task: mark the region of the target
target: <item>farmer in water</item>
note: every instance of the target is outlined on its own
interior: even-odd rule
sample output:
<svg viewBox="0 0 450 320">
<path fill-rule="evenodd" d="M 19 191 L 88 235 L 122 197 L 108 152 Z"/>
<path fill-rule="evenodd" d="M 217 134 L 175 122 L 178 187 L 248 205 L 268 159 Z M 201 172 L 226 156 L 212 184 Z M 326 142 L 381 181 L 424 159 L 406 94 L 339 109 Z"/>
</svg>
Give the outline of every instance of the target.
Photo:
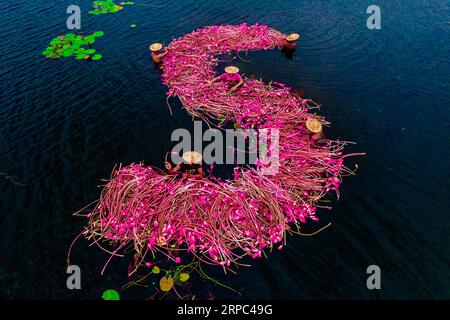
<svg viewBox="0 0 450 320">
<path fill-rule="evenodd" d="M 233 66 L 229 66 L 225 68 L 225 73 L 219 76 L 212 79 L 210 83 L 212 84 L 213 83 L 219 81 L 225 81 L 231 86 L 230 91 L 231 93 L 237 90 L 244 82 L 242 78 L 239 74 L 239 70 L 237 67 Z"/>
<path fill-rule="evenodd" d="M 162 61 L 163 57 L 167 55 L 168 51 L 165 47 L 163 50 L 163 45 L 160 43 L 154 43 L 148 47 L 151 52 L 151 55 L 152 61 L 157 69 L 162 69 Z"/>
<path fill-rule="evenodd" d="M 165 166 L 168 170 L 170 174 L 179 174 L 183 178 L 203 179 L 204 175 L 203 170 L 201 166 L 202 159 L 202 155 L 200 153 L 193 151 L 189 151 L 182 154 L 183 161 L 177 164 L 173 169 L 169 162 L 165 162 Z"/>
<path fill-rule="evenodd" d="M 295 42 L 300 36 L 299 34 L 295 33 L 294 33 L 287 36 L 286 37 L 285 41 L 282 47 L 282 52 L 284 53 L 287 58 L 292 60 L 294 51 L 295 51 L 296 46 L 296 42 Z"/>
<path fill-rule="evenodd" d="M 294 51 L 296 46 L 296 40 L 299 39 L 300 35 L 296 33 L 291 33 L 293 34 L 287 35 L 285 41 L 286 39 L 284 46 L 283 44 L 283 49 L 286 50 Z"/>
<path fill-rule="evenodd" d="M 316 143 L 324 137 L 322 127 L 322 125 L 317 119 L 313 118 L 308 118 L 306 122 L 306 128 L 308 129 L 310 138 L 312 143 Z"/>
</svg>

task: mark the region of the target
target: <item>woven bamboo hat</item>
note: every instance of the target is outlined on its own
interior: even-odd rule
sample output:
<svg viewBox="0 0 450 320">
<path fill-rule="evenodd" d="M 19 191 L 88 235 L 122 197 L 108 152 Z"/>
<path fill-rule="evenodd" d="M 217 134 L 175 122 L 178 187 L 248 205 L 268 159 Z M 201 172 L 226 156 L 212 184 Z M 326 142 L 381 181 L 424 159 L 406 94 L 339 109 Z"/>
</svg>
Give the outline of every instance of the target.
<svg viewBox="0 0 450 320">
<path fill-rule="evenodd" d="M 225 72 L 230 74 L 234 74 L 239 72 L 239 68 L 238 68 L 234 66 L 229 66 L 225 68 Z"/>
<path fill-rule="evenodd" d="M 308 118 L 306 122 L 306 126 L 309 131 L 313 133 L 318 133 L 322 131 L 322 126 L 320 122 L 317 119 L 313 118 Z"/>
<path fill-rule="evenodd" d="M 183 153 L 182 157 L 185 162 L 190 163 L 201 163 L 202 159 L 202 155 L 199 153 L 195 151 L 190 151 Z"/>
<path fill-rule="evenodd" d="M 162 49 L 163 45 L 160 43 L 153 43 L 153 44 L 149 46 L 150 51 L 155 52 L 156 52 Z"/>
<path fill-rule="evenodd" d="M 287 41 L 294 41 L 296 40 L 301 36 L 297 33 L 291 33 L 293 34 L 289 34 L 286 38 Z"/>
</svg>

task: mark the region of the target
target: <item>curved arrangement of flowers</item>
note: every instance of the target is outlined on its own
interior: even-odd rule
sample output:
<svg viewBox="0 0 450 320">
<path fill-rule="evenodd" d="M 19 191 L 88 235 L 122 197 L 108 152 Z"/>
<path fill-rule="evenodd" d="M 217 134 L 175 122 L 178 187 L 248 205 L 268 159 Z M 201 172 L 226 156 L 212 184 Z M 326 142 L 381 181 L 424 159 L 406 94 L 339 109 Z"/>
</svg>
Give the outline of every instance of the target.
<svg viewBox="0 0 450 320">
<path fill-rule="evenodd" d="M 190 115 L 208 121 L 217 120 L 221 122 L 232 121 L 244 128 L 279 128 L 279 171 L 273 176 L 262 175 L 260 169 L 263 164 L 257 163 L 255 167 L 241 167 L 233 180 L 222 180 L 211 177 L 200 180 L 179 179 L 154 167 L 135 164 L 113 170 L 110 180 L 104 185 L 99 201 L 90 213 L 84 236 L 101 245 L 105 241 L 114 248 L 113 255 L 123 249 L 132 247 L 138 254 L 140 266 L 159 253 L 179 264 L 184 256 L 179 251 L 188 252 L 203 263 L 220 265 L 227 268 L 234 264 L 239 264 L 242 257 L 247 256 L 257 259 L 273 248 L 281 249 L 285 244 L 286 234 L 300 232 L 301 225 L 310 219 L 317 220 L 316 210 L 320 199 L 333 189 L 339 197 L 338 189 L 343 175 L 352 172 L 343 165 L 345 142 L 327 140 L 324 144 L 317 145 L 310 142 L 305 123 L 309 118 L 315 118 L 323 125 L 330 125 L 323 118 L 310 113 L 312 109 L 317 109 L 318 105 L 293 93 L 288 86 L 275 82 L 267 83 L 257 80 L 246 78 L 243 86 L 232 95 L 224 83 L 208 83 L 215 77 L 219 54 L 243 51 L 272 49 L 282 44 L 285 38 L 284 34 L 265 25 L 233 25 L 204 27 L 171 42 L 164 60 L 162 80 L 168 87 L 168 96 L 177 96 Z"/>
</svg>

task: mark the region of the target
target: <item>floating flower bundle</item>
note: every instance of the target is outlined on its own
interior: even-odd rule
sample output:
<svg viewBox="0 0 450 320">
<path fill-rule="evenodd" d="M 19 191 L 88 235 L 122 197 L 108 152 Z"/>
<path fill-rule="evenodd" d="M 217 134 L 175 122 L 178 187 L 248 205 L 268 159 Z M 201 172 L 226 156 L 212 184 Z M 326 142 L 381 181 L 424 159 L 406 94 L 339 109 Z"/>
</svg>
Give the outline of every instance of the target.
<svg viewBox="0 0 450 320">
<path fill-rule="evenodd" d="M 235 25 L 205 27 L 172 41 L 168 47 L 169 52 L 164 59 L 162 82 L 168 86 L 168 96 L 177 96 L 189 114 L 211 123 L 215 120 L 235 122 L 243 128 L 277 128 L 279 132 L 279 170 L 274 176 L 262 175 L 260 170 L 266 165 L 258 161 L 255 167 L 240 167 L 236 172 L 234 179 L 222 181 L 211 176 L 201 180 L 180 179 L 151 166 L 135 164 L 114 170 L 111 177 L 104 187 L 97 205 L 89 214 L 89 221 L 83 235 L 99 244 L 104 241 L 115 247 L 113 255 L 123 249 L 132 247 L 139 255 L 143 264 L 148 256 L 164 255 L 175 263 L 181 263 L 180 252 L 187 252 L 203 263 L 220 265 L 227 269 L 234 264 L 240 264 L 243 257 L 260 258 L 273 248 L 282 249 L 285 244 L 286 233 L 300 233 L 301 224 L 311 220 L 319 220 L 316 214 L 319 200 L 331 190 L 337 192 L 343 175 L 353 173 L 342 164 L 345 157 L 342 152 L 346 142 L 326 140 L 323 144 L 312 144 L 304 124 L 308 118 L 315 118 L 323 125 L 330 124 L 322 118 L 311 113 L 318 105 L 295 94 L 290 87 L 277 82 L 265 83 L 261 81 L 244 77 L 244 85 L 231 95 L 225 83 L 209 83 L 216 76 L 217 56 L 224 53 L 254 50 L 268 50 L 283 44 L 286 35 L 266 26 L 241 24 Z"/>
<path fill-rule="evenodd" d="M 65 35 L 59 36 L 51 40 L 50 45 L 44 50 L 42 54 L 47 57 L 55 60 L 61 57 L 67 57 L 74 56 L 78 60 L 98 60 L 102 59 L 102 55 L 98 53 L 97 54 L 95 49 L 91 48 L 91 44 L 95 42 L 96 38 L 102 37 L 105 33 L 102 31 L 97 31 L 90 35 L 84 36 L 80 35 L 76 35 L 72 33 Z"/>
</svg>

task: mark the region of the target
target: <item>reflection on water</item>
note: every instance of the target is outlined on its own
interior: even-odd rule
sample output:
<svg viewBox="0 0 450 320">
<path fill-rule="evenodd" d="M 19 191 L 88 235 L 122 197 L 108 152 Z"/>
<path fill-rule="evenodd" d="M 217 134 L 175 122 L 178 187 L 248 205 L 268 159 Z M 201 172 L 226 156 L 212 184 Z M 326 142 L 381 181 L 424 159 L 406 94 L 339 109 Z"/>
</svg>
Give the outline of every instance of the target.
<svg viewBox="0 0 450 320">
<path fill-rule="evenodd" d="M 367 156 L 348 160 L 348 166 L 359 164 L 358 176 L 344 179 L 341 199 L 337 202 L 332 196 L 333 211 L 322 212 L 323 221 L 332 221 L 332 227 L 313 237 L 289 237 L 286 249 L 269 255 L 268 259 L 254 262 L 254 267 L 240 269 L 237 276 L 215 275 L 236 288 L 245 287 L 243 298 L 449 298 L 450 281 L 448 240 L 450 224 L 447 197 L 449 193 L 449 82 L 448 5 L 443 1 L 377 1 L 382 10 L 382 30 L 370 31 L 365 26 L 367 1 L 201 1 L 155 1 L 130 6 L 117 14 L 95 17 L 86 14 L 91 3 L 82 3 L 82 32 L 105 31 L 105 36 L 95 43 L 105 59 L 96 63 L 84 63 L 69 59 L 50 61 L 40 55 L 53 36 L 65 33 L 65 6 L 21 1 L 4 3 L 1 11 L 0 112 L 0 187 L 0 234 L 2 257 L 0 265 L 1 296 L 7 298 L 98 298 L 105 288 L 117 288 L 126 282 L 127 260 L 115 259 L 104 277 L 98 275 L 108 256 L 82 241 L 77 244 L 72 259 L 83 271 L 82 290 L 75 292 L 65 289 L 65 263 L 68 246 L 86 221 L 70 215 L 98 197 L 100 180 L 107 178 L 115 164 L 141 161 L 162 167 L 164 154 L 171 148 L 170 135 L 175 128 L 192 128 L 192 123 L 176 99 L 170 101 L 174 115 L 170 116 L 165 99 L 165 90 L 149 59 L 147 45 L 157 40 L 165 42 L 205 25 L 247 22 L 267 24 L 286 33 L 298 31 L 303 34 L 290 60 L 280 51 L 254 52 L 237 61 L 244 73 L 268 80 L 275 80 L 303 90 L 304 95 L 322 104 L 321 114 L 333 123 L 326 136 L 358 142 L 347 151 L 367 152 Z M 369 264 L 378 264 L 382 271 L 382 290 L 374 293 L 365 288 L 366 269 Z M 236 293 L 216 288 L 201 288 L 201 282 L 195 290 L 206 291 L 213 289 L 218 298 L 236 297 Z M 129 292 L 129 297 L 145 298 L 149 292 L 137 289 Z"/>
</svg>

